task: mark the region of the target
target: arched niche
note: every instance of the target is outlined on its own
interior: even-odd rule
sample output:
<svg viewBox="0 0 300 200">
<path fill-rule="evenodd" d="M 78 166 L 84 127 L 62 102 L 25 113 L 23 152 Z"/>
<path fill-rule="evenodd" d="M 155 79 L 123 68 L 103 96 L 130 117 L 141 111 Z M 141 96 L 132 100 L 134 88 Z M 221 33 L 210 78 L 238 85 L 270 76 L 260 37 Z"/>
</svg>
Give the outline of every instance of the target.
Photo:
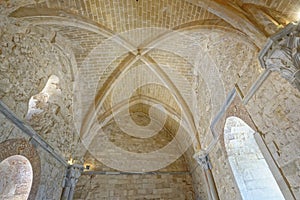
<svg viewBox="0 0 300 200">
<path fill-rule="evenodd" d="M 39 156 L 36 150 L 27 140 L 23 139 L 10 139 L 0 143 L 0 163 L 4 162 L 4 166 L 1 167 L 7 167 L 12 166 L 12 164 L 8 164 L 14 162 L 12 161 L 17 161 L 14 156 L 18 156 L 18 158 L 24 158 L 19 162 L 25 162 L 25 159 L 30 163 L 32 172 L 32 181 L 31 188 L 28 195 L 28 200 L 34 200 L 36 197 L 39 186 L 41 174 L 41 165 Z M 16 199 L 18 198 L 3 198 L 5 199 Z M 0 175 L 0 176 L 2 180 L 2 176 Z M 4 185 L 5 184 L 1 182 L 1 184 L 3 184 Z M 0 200 L 1 198 L 2 200 L 1 196 L 0 194 Z M 7 165 L 7 161 L 9 161 L 8 163 Z"/>
<path fill-rule="evenodd" d="M 244 121 L 239 118 L 235 117 L 227 117 L 224 130 L 224 141 L 226 150 L 231 168 L 243 200 L 284 200 L 282 193 L 266 161 L 254 137 L 255 131 L 248 126 Z"/>
<path fill-rule="evenodd" d="M 26 200 L 28 199 L 32 184 L 33 176 L 33 174 L 32 167 L 29 160 L 25 157 L 20 155 L 15 155 L 7 158 L 1 162 L 0 163 L 0 199 L 13 199 Z"/>
</svg>

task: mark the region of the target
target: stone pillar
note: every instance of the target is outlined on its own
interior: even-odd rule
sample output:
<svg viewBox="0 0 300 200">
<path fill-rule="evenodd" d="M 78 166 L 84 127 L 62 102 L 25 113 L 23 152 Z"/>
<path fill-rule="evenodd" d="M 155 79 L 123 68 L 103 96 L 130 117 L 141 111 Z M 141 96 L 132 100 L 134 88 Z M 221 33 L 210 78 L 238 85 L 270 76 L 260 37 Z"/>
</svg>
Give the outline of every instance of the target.
<svg viewBox="0 0 300 200">
<path fill-rule="evenodd" d="M 84 167 L 82 165 L 74 164 L 73 165 L 69 165 L 67 168 L 66 175 L 63 182 L 63 190 L 61 198 L 61 200 L 72 200 L 74 195 L 75 187 L 78 181 L 78 179 L 83 171 Z"/>
<path fill-rule="evenodd" d="M 213 176 L 211 171 L 212 167 L 208 156 L 207 154 L 203 154 L 197 155 L 197 153 L 194 157 L 202 168 L 204 172 L 205 178 L 206 176 L 207 185 L 209 193 L 209 198 L 212 200 L 219 200 L 218 192 L 217 191 Z"/>
<path fill-rule="evenodd" d="M 296 23 L 291 23 L 283 29 L 269 38 L 264 48 L 260 51 L 259 55 L 259 59 L 261 66 L 267 70 L 272 71 L 276 71 L 280 73 L 280 75 L 288 81 L 296 88 L 300 91 L 300 22 Z"/>
</svg>

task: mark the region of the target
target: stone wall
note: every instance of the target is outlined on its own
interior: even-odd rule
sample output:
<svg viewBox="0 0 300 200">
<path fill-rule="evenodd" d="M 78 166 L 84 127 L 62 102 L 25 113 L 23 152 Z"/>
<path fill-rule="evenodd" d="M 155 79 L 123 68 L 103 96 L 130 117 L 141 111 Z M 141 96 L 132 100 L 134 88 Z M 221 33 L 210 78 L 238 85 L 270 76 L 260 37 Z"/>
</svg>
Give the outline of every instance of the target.
<svg viewBox="0 0 300 200">
<path fill-rule="evenodd" d="M 120 172 L 111 166 L 107 166 L 101 162 L 101 157 L 95 157 L 95 153 L 99 144 L 95 138 L 89 147 L 89 152 L 84 155 L 85 164 L 91 167 L 83 176 L 79 178 L 79 182 L 76 188 L 76 199 L 162 199 L 204 199 L 202 190 L 203 182 L 201 179 L 201 171 L 197 170 L 193 170 L 194 177 L 190 174 L 189 169 L 191 166 L 196 167 L 194 162 L 192 165 L 190 158 L 193 154 L 192 146 L 186 153 L 169 165 L 154 172 L 149 172 L 145 174 L 136 174 Z M 130 152 L 148 153 L 153 152 L 165 146 L 173 139 L 167 125 L 155 135 L 149 138 L 138 138 L 128 135 L 124 132 L 114 120 L 110 120 L 102 129 L 108 140 L 118 147 Z M 150 122 L 149 116 L 143 112 L 131 110 L 130 115 L 135 122 L 140 125 L 145 125 Z M 141 165 L 143 161 L 136 160 L 131 161 L 132 165 Z M 195 186 L 201 195 L 194 193 Z M 113 149 L 111 149 L 111 156 L 114 155 Z M 198 183 L 202 184 L 198 188 Z M 94 174 L 89 176 L 89 173 Z M 175 129 L 176 127 L 171 127 Z"/>
<path fill-rule="evenodd" d="M 226 148 L 225 147 L 224 137 L 225 127 L 225 120 L 229 117 L 234 116 L 238 117 L 247 123 L 252 129 L 257 130 L 252 120 L 250 115 L 248 114 L 247 110 L 241 101 L 240 97 L 236 94 L 226 111 L 218 122 L 216 123 L 215 128 L 216 133 L 221 135 L 220 136 L 218 141 L 215 145 L 209 155 L 210 160 L 211 158 L 213 176 L 215 181 L 218 192 L 221 199 L 231 199 L 229 198 L 237 199 L 241 199 L 240 191 L 236 183 L 235 178 L 230 165 Z"/>
<path fill-rule="evenodd" d="M 296 199 L 300 199 L 300 157 L 299 159 L 300 151 L 300 138 L 299 134 L 300 130 L 300 123 L 299 125 L 300 117 L 300 94 L 298 90 L 294 88 L 277 73 L 272 73 L 250 101 L 247 108 L 252 118 L 259 130 L 276 164 L 282 171 L 283 175 L 286 179 Z"/>
<path fill-rule="evenodd" d="M 36 200 L 37 200 L 60 199 L 62 188 L 63 179 L 65 174 L 65 166 L 61 163 L 59 162 L 46 152 L 42 149 L 38 148 L 39 155 L 41 159 L 41 175 L 40 184 L 37 196 L 36 195 Z"/>
<path fill-rule="evenodd" d="M 18 128 L 16 127 L 1 114 L 0 115 L 1 128 L 0 131 L 0 148 L 1 152 L 0 155 L 0 162 L 6 158 L 13 155 L 22 155 L 27 158 L 32 166 L 33 174 L 33 182 L 29 198 L 30 200 L 37 199 L 35 200 L 54 199 L 60 199 L 60 196 L 62 188 L 62 183 L 63 177 L 65 173 L 65 166 L 54 158 L 31 139 L 26 135 Z"/>
<path fill-rule="evenodd" d="M 168 129 L 167 123 L 162 125 L 162 129 L 150 137 L 141 138 L 130 135 L 132 130 L 119 128 L 128 125 L 128 118 L 131 116 L 134 122 L 141 126 L 148 124 L 150 120 L 149 116 L 143 112 L 133 112 L 127 118 L 120 122 L 116 122 L 117 118 L 112 119 L 100 129 L 95 131 L 91 142 L 88 146 L 86 144 L 87 152 L 84 157 L 84 162 L 90 165 L 92 169 L 96 171 L 119 170 L 127 171 L 128 170 L 137 169 L 133 172 L 139 172 L 145 169 L 152 171 L 157 170 L 162 171 L 188 171 L 187 163 L 185 159 L 186 155 L 181 155 L 177 147 L 172 147 L 172 152 L 178 152 L 178 158 L 170 161 L 172 163 L 168 163 L 155 170 L 156 166 L 149 166 L 151 162 L 147 163 L 144 157 L 161 149 L 168 145 L 174 139 L 171 133 Z M 165 157 L 154 157 L 156 163 L 167 157 L 169 152 L 165 152 Z M 139 155 L 133 160 L 130 153 L 139 153 Z M 124 161 L 129 167 L 128 169 L 120 168 L 120 164 L 125 166 Z M 108 150 L 102 148 L 105 146 L 111 147 Z M 174 126 L 169 128 L 177 129 Z M 121 152 L 122 159 L 119 158 Z M 112 146 L 108 146 L 111 142 Z M 135 165 L 134 168 L 130 166 Z"/>
<path fill-rule="evenodd" d="M 180 26 L 200 27 L 192 30 L 195 41 L 199 41 L 202 48 L 199 68 L 186 70 L 178 60 L 171 56 L 164 59 L 168 62 L 173 61 L 177 71 L 181 71 L 191 75 L 192 71 L 197 76 L 189 79 L 198 81 L 195 85 L 195 103 L 195 121 L 202 148 L 206 148 L 213 138 L 209 128 L 210 123 L 221 107 L 227 95 L 236 85 L 245 95 L 261 71 L 256 59 L 258 50 L 248 39 L 253 37 L 251 30 L 271 33 L 281 25 L 292 20 L 297 8 L 295 1 L 273 1 L 257 2 L 252 0 L 226 3 L 232 6 L 229 16 L 227 6 L 215 16 L 214 2 L 207 6 L 208 10 L 190 3 L 196 1 L 169 1 L 129 2 L 125 6 L 124 2 L 102 1 L 89 1 L 79 4 L 74 1 L 41 1 L 37 2 L 12 0 L 1 3 L 0 14 L 7 14 L 20 6 L 29 6 L 19 12 L 14 12 L 15 16 L 38 15 L 47 15 L 49 11 L 62 8 L 63 13 L 55 12 L 47 19 L 55 21 L 58 26 L 48 24 L 41 19 L 40 23 L 48 25 L 33 26 L 21 19 L 14 19 L 0 16 L 0 99 L 23 120 L 27 112 L 29 99 L 41 93 L 49 77 L 56 74 L 60 81 L 56 86 L 60 92 L 37 106 L 43 111 L 35 114 L 29 121 L 32 127 L 57 151 L 65 158 L 76 157 L 73 153 L 79 147 L 75 128 L 73 123 L 72 96 L 73 91 L 71 66 L 69 62 L 70 57 L 64 48 L 60 49 L 58 39 L 60 35 L 69 39 L 77 49 L 76 59 L 80 64 L 91 49 L 105 39 L 104 35 L 76 29 L 78 24 L 87 23 L 87 27 L 95 22 L 101 24 L 97 29 L 104 29 L 104 33 L 129 31 L 137 28 L 156 27 L 176 30 Z M 274 73 L 267 80 L 246 106 L 257 129 L 262 135 L 276 163 L 282 172 L 295 197 L 300 196 L 299 161 L 300 150 L 299 125 L 299 92 Z M 241 199 L 228 162 L 222 136 L 210 155 L 217 187 L 221 199 Z M 41 184 L 38 188 L 38 199 L 59 198 L 60 186 L 64 167 L 40 147 L 35 146 L 40 158 L 42 175 Z M 191 171 L 193 185 L 196 193 L 193 197 L 207 199 L 200 169 L 192 158 L 194 151 L 190 151 L 166 170 L 169 174 L 164 174 L 170 186 L 178 182 L 176 175 L 169 173 L 169 169 Z M 91 179 L 96 186 L 96 192 L 101 187 L 106 188 L 105 195 L 122 195 L 115 190 L 110 193 L 109 187 L 123 187 L 132 184 L 137 194 L 146 192 L 137 182 L 126 182 L 135 179 L 133 175 L 99 175 L 93 176 L 85 175 L 80 182 L 82 186 Z M 115 144 L 125 149 L 137 152 L 151 150 L 165 145 L 160 140 L 172 138 L 157 137 L 148 144 L 122 135 L 111 134 L 109 140 L 115 140 Z M 0 117 L 1 132 L 0 142 L 12 139 L 21 139 L 30 140 L 4 118 Z M 125 34 L 125 39 L 140 48 L 145 35 L 149 36 L 149 41 L 155 41 L 158 36 L 138 31 L 133 34 Z M 89 76 L 77 81 L 83 82 L 84 90 L 97 82 L 91 82 L 92 78 L 98 81 L 99 75 L 89 68 Z M 156 181 L 163 178 L 152 175 L 139 175 L 135 180 Z M 101 55 L 108 49 L 100 49 L 100 57 L 95 57 L 95 70 L 100 60 L 105 63 L 106 54 Z M 180 49 L 191 55 L 191 46 L 177 41 L 171 42 L 187 48 Z M 162 195 L 171 195 L 169 185 L 161 185 Z M 159 193 L 160 189 L 153 185 L 149 186 L 149 195 Z M 216 29 L 201 26 L 208 18 Z M 218 27 L 217 21 L 222 22 L 224 18 L 232 25 Z M 89 195 L 88 188 L 92 193 L 93 187 L 80 189 L 83 195 Z M 76 16 L 76 21 L 72 21 L 76 26 L 64 25 Z M 252 9 L 242 3 L 263 6 Z M 281 24 L 268 24 L 272 17 Z M 240 17 L 247 14 L 248 18 L 244 22 Z M 182 83 L 172 80 L 177 88 Z M 249 16 L 253 16 L 253 24 L 248 22 Z M 125 183 L 121 186 L 117 186 L 117 180 Z M 89 99 L 95 97 L 81 93 Z M 271 8 L 277 11 L 263 12 Z M 32 23 L 40 20 L 30 18 Z M 121 194 L 129 196 L 127 190 Z M 107 169 L 100 165 L 99 170 Z M 294 12 L 285 13 L 286 9 Z M 256 29 L 255 25 L 264 26 Z M 234 27 L 245 32 L 238 32 Z M 178 188 L 185 188 L 185 183 Z M 239 28 L 240 23 L 246 25 Z M 153 57 L 158 59 L 154 51 Z M 59 15 L 59 20 L 53 19 Z M 94 22 L 88 25 L 88 20 Z M 29 10 L 34 13 L 25 13 Z M 82 100 L 83 104 L 89 101 Z M 108 182 L 101 183 L 102 179 Z M 174 51 L 177 46 L 172 46 Z M 203 37 L 197 37 L 198 33 Z M 131 53 L 135 53 L 135 49 Z"/>
<path fill-rule="evenodd" d="M 77 141 L 77 137 L 73 122 L 72 97 L 72 76 L 70 67 L 69 58 L 60 49 L 55 38 L 55 34 L 36 27 L 30 27 L 24 22 L 0 16 L 1 20 L 0 27 L 0 86 L 0 99 L 18 116 L 24 119 L 28 111 L 30 98 L 41 93 L 51 75 L 55 75 L 59 80 L 56 86 L 59 93 L 49 96 L 43 95 L 44 99 L 38 98 L 35 106 L 42 111 L 34 114 L 28 121 L 35 131 L 39 134 L 51 145 L 64 156 L 68 159 L 70 157 L 73 146 Z M 66 143 L 70 145 L 63 145 Z"/>
<path fill-rule="evenodd" d="M 202 32 L 207 36 L 205 40 L 201 41 L 203 52 L 200 63 L 195 69 L 199 77 L 197 84 L 196 97 L 197 109 L 199 116 L 199 135 L 202 148 L 206 148 L 213 139 L 212 134 L 209 127 L 213 119 L 215 118 L 225 102 L 226 97 L 237 85 L 243 93 L 247 93 L 254 82 L 259 75 L 260 71 L 260 67 L 257 60 L 258 49 L 246 38 L 237 32 L 232 32 L 224 30 L 206 30 Z"/>
<path fill-rule="evenodd" d="M 99 199 L 128 199 L 133 200 L 152 199 L 165 199 L 184 200 L 182 199 L 190 200 L 194 199 L 194 196 L 190 174 L 186 173 L 181 173 L 175 174 L 168 173 L 158 174 L 152 173 L 154 174 L 139 174 L 131 175 L 133 174 L 105 175 L 85 175 L 81 176 L 77 185 L 75 194 L 74 199 L 78 200 Z"/>
<path fill-rule="evenodd" d="M 15 155 L 16 156 L 11 156 L 0 162 L 0 178 L 1 176 L 0 185 L 0 198 L 3 199 L 27 199 L 29 195 L 31 188 L 33 176 L 32 168 L 29 160 L 24 157 L 25 156 Z"/>
<path fill-rule="evenodd" d="M 197 163 L 195 163 L 194 166 L 195 167 L 191 169 L 192 180 L 194 192 L 195 194 L 195 199 L 198 200 L 204 200 L 209 199 L 208 196 L 205 179 L 204 173 L 201 166 Z"/>
<path fill-rule="evenodd" d="M 256 60 L 258 50 L 252 43 L 242 36 L 237 33 L 231 33 L 231 36 L 227 31 L 221 31 L 207 33 L 207 42 L 204 46 L 206 51 L 214 60 L 212 61 L 203 57 L 202 61 L 197 70 L 200 76 L 205 73 L 210 78 L 202 77 L 205 82 L 199 79 L 197 95 L 198 107 L 200 115 L 199 131 L 201 146 L 204 150 L 208 147 L 214 139 L 213 133 L 209 130 L 212 122 L 225 103 L 226 96 L 234 89 L 236 84 L 245 94 L 259 75 L 259 66 Z M 219 141 L 209 154 L 212 165 L 212 171 L 216 184 L 220 199 L 241 199 L 241 197 L 232 172 L 228 160 L 222 135 Z M 215 138 L 218 134 L 222 134 L 226 117 L 224 115 L 217 123 L 215 134 Z M 237 106 L 231 108 L 237 114 L 243 113 L 246 109 L 234 102 Z M 196 184 L 195 187 L 199 189 L 199 184 L 205 180 L 198 179 L 194 179 Z M 203 176 L 200 168 L 193 177 Z M 203 183 L 200 192 L 202 189 L 202 195 L 207 193 Z M 206 69 L 208 65 L 211 69 Z M 207 197 L 202 198 L 207 200 Z M 220 124 L 224 125 L 218 126 Z"/>
<path fill-rule="evenodd" d="M 209 155 L 211 159 L 213 176 L 214 177 L 219 196 L 221 200 L 234 199 L 238 200 L 242 199 L 233 174 L 229 163 L 228 158 L 225 147 L 223 142 L 222 141 L 223 144 L 218 143 L 214 148 L 212 152 Z"/>
<path fill-rule="evenodd" d="M 239 117 L 249 124 L 255 130 L 262 134 L 262 137 L 275 162 L 274 166 L 280 170 L 285 180 L 285 184 L 290 188 L 293 196 L 299 200 L 299 154 L 299 135 L 297 134 L 300 130 L 299 123 L 299 92 L 276 73 L 272 73 L 267 79 L 262 86 L 256 93 L 246 106 L 243 106 L 237 96 L 222 118 L 217 124 L 222 126 L 217 128 L 219 134 L 223 134 L 224 126 L 226 117 L 233 116 Z M 228 161 L 228 156 L 224 144 L 223 135 L 221 135 L 218 142 L 210 154 L 213 169 L 212 169 L 219 195 L 221 199 L 229 199 L 227 198 L 241 199 L 240 193 L 235 181 L 231 168 Z M 269 160 L 267 162 L 274 162 Z"/>
<path fill-rule="evenodd" d="M 275 200 L 273 199 L 283 200 L 285 199 L 282 194 L 271 171 L 255 139 L 255 132 L 248 125 L 238 118 L 234 117 L 229 117 L 231 118 L 227 118 L 224 133 L 224 138 L 226 150 L 228 157 L 229 162 L 239 188 L 239 190 L 244 200 L 245 199 L 254 199 L 259 198 L 267 200 Z"/>
</svg>

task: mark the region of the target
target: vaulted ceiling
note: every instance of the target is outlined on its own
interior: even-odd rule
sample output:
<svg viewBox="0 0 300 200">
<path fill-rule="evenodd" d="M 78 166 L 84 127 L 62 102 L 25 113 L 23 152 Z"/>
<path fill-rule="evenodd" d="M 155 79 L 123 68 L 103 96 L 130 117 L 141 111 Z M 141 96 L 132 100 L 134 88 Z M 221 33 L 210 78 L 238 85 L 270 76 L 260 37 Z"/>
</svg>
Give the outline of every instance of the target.
<svg viewBox="0 0 300 200">
<path fill-rule="evenodd" d="M 71 62 L 75 92 L 74 111 L 74 116 L 80 136 L 84 138 L 95 128 L 95 124 L 101 127 L 118 120 L 125 126 L 129 123 L 137 124 L 135 128 L 141 128 L 135 119 L 126 121 L 133 113 L 140 112 L 145 113 L 158 122 L 166 121 L 165 128 L 175 135 L 179 123 L 188 137 L 194 137 L 193 143 L 195 149 L 200 149 L 200 139 L 199 132 L 204 124 L 209 122 L 200 121 L 204 115 L 209 115 L 210 119 L 218 112 L 229 90 L 233 87 L 231 79 L 236 80 L 240 73 L 246 70 L 257 52 L 264 44 L 266 38 L 288 23 L 295 20 L 300 3 L 298 0 L 281 1 L 253 0 L 233 0 L 229 1 L 213 0 L 66 0 L 49 0 L 27 1 L 17 0 L 13 1 L 1 1 L 1 13 L 6 13 L 10 16 L 27 22 L 28 26 L 48 31 L 51 40 L 67 52 Z M 226 77 L 224 72 L 230 67 L 236 67 L 236 74 Z M 150 123 L 148 128 L 156 130 L 156 125 Z M 153 106 L 158 104 L 164 107 L 157 106 L 149 110 L 149 106 Z"/>
</svg>

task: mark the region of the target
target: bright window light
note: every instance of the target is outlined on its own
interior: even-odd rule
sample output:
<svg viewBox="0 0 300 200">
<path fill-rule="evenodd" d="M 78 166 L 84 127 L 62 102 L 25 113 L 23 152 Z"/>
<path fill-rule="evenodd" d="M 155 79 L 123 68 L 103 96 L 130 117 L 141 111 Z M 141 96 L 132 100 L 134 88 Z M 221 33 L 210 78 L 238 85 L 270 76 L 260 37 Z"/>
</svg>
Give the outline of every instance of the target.
<svg viewBox="0 0 300 200">
<path fill-rule="evenodd" d="M 297 13 L 297 19 L 299 22 L 300 18 L 300 9 Z"/>
</svg>

